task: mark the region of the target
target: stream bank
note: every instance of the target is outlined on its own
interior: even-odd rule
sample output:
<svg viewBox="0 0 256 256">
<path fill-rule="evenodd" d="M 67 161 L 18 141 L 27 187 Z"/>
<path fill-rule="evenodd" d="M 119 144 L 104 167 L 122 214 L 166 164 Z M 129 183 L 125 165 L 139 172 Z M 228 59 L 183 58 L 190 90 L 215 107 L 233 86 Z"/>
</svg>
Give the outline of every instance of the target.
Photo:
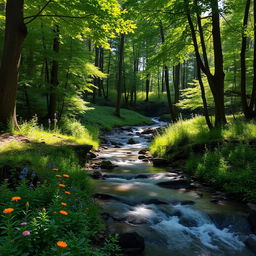
<svg viewBox="0 0 256 256">
<path fill-rule="evenodd" d="M 150 161 L 150 156 L 145 155 L 145 150 L 152 138 L 152 133 L 146 131 L 158 129 L 166 123 L 153 119 L 155 125 L 136 127 L 125 127 L 118 129 L 114 129 L 106 134 L 106 143 L 97 154 L 93 161 L 93 167 L 97 169 L 91 172 L 95 180 L 96 192 L 95 197 L 101 208 L 101 214 L 105 221 L 109 232 L 121 234 L 121 238 L 128 234 L 133 234 L 133 242 L 133 247 L 126 248 L 126 254 L 131 253 L 135 255 L 154 256 L 175 255 L 179 256 L 186 255 L 194 256 L 199 255 L 227 256 L 231 255 L 246 256 L 254 255 L 252 251 L 247 248 L 248 239 L 254 239 L 248 217 L 248 213 L 243 205 L 228 199 L 223 193 L 204 186 L 178 169 L 171 167 L 154 167 Z M 139 239 L 143 238 L 143 242 Z"/>
</svg>

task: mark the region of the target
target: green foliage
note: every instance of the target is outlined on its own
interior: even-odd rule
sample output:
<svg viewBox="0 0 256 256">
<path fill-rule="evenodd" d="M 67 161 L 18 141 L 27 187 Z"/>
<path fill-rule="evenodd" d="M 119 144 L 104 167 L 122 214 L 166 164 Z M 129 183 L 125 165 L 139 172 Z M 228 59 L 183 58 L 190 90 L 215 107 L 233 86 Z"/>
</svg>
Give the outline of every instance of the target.
<svg viewBox="0 0 256 256">
<path fill-rule="evenodd" d="M 256 124 L 253 122 L 247 122 L 237 116 L 237 120 L 232 120 L 231 116 L 228 117 L 229 123 L 226 127 L 213 129 L 209 131 L 202 116 L 198 116 L 188 120 L 181 120 L 176 123 L 169 126 L 160 134 L 154 138 L 154 140 L 150 146 L 150 151 L 154 154 L 158 156 L 169 158 L 168 152 L 178 152 L 184 150 L 183 146 L 191 146 L 201 144 L 206 144 L 206 151 L 201 154 L 195 154 L 192 152 L 186 163 L 186 168 L 190 173 L 199 177 L 206 182 L 217 187 L 219 189 L 224 188 L 226 191 L 236 195 L 247 201 L 251 201 L 256 202 L 255 185 L 255 170 L 256 164 L 255 157 L 256 149 L 248 143 L 256 137 Z M 219 142 L 219 146 L 211 151 L 207 149 L 207 145 L 212 142 Z"/>
<path fill-rule="evenodd" d="M 43 183 L 39 184 L 39 182 L 33 187 L 27 185 L 26 173 L 22 182 L 15 190 L 8 189 L 8 182 L 3 183 L 0 187 L 1 195 L 3 195 L 0 205 L 1 212 L 0 217 L 0 251 L 1 255 L 30 255 L 34 254 L 43 256 L 54 255 L 86 255 L 105 256 L 112 255 L 113 250 L 118 249 L 115 238 L 106 240 L 106 246 L 101 249 L 97 249 L 92 246 L 93 239 L 102 228 L 102 224 L 98 217 L 98 210 L 90 198 L 91 192 L 90 185 L 88 181 L 86 173 L 82 171 L 70 172 L 70 170 L 60 171 L 57 169 L 48 170 L 49 179 Z M 59 240 L 67 243 L 67 248 L 58 248 L 57 243 Z M 12 207 L 13 211 L 9 213 L 4 210 Z M 18 197 L 17 201 L 12 197 Z M 67 195 L 65 191 L 71 192 Z M 59 187 L 60 184 L 66 187 Z"/>
</svg>

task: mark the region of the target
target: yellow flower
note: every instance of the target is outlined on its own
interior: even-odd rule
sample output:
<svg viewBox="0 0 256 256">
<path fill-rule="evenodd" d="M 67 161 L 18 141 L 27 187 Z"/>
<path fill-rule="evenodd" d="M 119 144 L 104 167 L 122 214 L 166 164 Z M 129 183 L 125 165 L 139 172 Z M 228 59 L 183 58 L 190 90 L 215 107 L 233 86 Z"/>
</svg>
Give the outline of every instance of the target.
<svg viewBox="0 0 256 256">
<path fill-rule="evenodd" d="M 64 179 L 65 178 L 69 178 L 70 176 L 67 174 L 63 174 Z"/>
<path fill-rule="evenodd" d="M 3 210 L 4 215 L 5 214 L 8 214 L 14 211 L 14 209 L 12 208 L 7 208 Z"/>
<path fill-rule="evenodd" d="M 13 201 L 17 201 L 16 202 L 22 199 L 20 198 L 22 197 L 16 196 L 14 198 L 13 196 L 11 200 Z"/>
<path fill-rule="evenodd" d="M 68 212 L 66 211 L 62 210 L 58 212 L 63 215 L 68 215 Z"/>
<path fill-rule="evenodd" d="M 63 184 L 59 184 L 59 187 L 65 187 L 65 185 Z"/>
<path fill-rule="evenodd" d="M 57 244 L 58 247 L 63 248 L 67 247 L 68 245 L 66 242 L 62 241 L 58 241 Z"/>
</svg>

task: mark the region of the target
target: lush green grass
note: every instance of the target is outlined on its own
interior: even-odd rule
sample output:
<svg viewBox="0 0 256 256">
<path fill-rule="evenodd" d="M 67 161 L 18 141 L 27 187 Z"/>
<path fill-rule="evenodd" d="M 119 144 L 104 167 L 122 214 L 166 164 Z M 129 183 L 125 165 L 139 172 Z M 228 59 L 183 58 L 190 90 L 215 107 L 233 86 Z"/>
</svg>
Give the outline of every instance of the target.
<svg viewBox="0 0 256 256">
<path fill-rule="evenodd" d="M 256 150 L 255 145 L 250 145 L 249 142 L 256 137 L 256 124 L 253 122 L 246 122 L 240 118 L 234 120 L 228 116 L 229 123 L 225 128 L 219 129 L 208 130 L 203 117 L 199 116 L 188 120 L 182 120 L 168 127 L 160 134 L 155 138 L 150 147 L 151 152 L 156 155 L 170 159 L 175 156 L 175 153 L 187 150 L 189 152 L 187 161 L 185 166 L 186 170 L 207 182 L 219 188 L 223 188 L 228 192 L 236 194 L 242 198 L 247 200 L 256 202 Z M 206 144 L 206 149 L 193 154 L 193 145 Z M 210 149 L 207 149 L 207 144 L 209 145 L 213 142 L 219 142 L 219 145 L 213 149 L 209 146 Z"/>
<path fill-rule="evenodd" d="M 92 127 L 100 129 L 105 129 L 109 130 L 113 128 L 113 127 L 130 125 L 149 124 L 151 123 L 151 120 L 140 114 L 136 112 L 129 110 L 125 109 L 121 109 L 121 118 L 118 117 L 114 115 L 114 113 L 115 109 L 112 107 L 91 105 L 91 109 L 87 110 L 85 114 L 81 117 L 81 123 L 85 125 L 90 131 L 90 127 Z"/>
</svg>

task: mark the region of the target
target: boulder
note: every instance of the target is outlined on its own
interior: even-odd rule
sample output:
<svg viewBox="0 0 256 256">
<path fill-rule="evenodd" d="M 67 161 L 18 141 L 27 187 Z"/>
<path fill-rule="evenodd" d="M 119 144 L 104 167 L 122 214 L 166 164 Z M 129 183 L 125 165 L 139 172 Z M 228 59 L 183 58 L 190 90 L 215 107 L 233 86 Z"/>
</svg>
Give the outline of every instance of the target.
<svg viewBox="0 0 256 256">
<path fill-rule="evenodd" d="M 153 165 L 153 166 L 157 167 L 168 166 L 169 165 L 169 161 L 163 158 L 154 158 L 152 159 Z"/>
<path fill-rule="evenodd" d="M 99 165 L 101 169 L 112 169 L 116 167 L 116 165 L 114 165 L 111 161 L 107 160 L 104 160 L 100 162 Z"/>
<path fill-rule="evenodd" d="M 94 179 L 102 179 L 103 177 L 102 173 L 98 171 L 95 171 L 91 174 L 89 175 Z"/>
<path fill-rule="evenodd" d="M 147 154 L 148 150 L 148 148 L 144 148 L 146 149 L 142 149 L 137 153 L 143 155 Z"/>
<path fill-rule="evenodd" d="M 91 152 L 88 153 L 88 158 L 91 159 L 93 159 L 97 157 L 97 155 L 95 153 Z"/>
<path fill-rule="evenodd" d="M 136 144 L 137 142 L 132 138 L 130 138 L 127 143 L 130 144 Z"/>
<path fill-rule="evenodd" d="M 190 182 L 186 179 L 179 179 L 177 180 L 173 180 L 165 181 L 157 183 L 157 185 L 165 188 L 174 189 L 189 188 L 191 187 Z"/>
<path fill-rule="evenodd" d="M 138 159 L 143 160 L 141 159 L 146 159 L 146 156 L 144 155 L 140 155 L 139 154 Z"/>
<path fill-rule="evenodd" d="M 256 238 L 254 237 L 249 237 L 249 238 L 245 240 L 245 243 L 248 248 L 256 254 Z"/>
<path fill-rule="evenodd" d="M 125 254 L 126 253 L 132 254 L 134 255 L 138 255 L 138 254 L 143 252 L 145 248 L 145 242 L 143 237 L 141 236 L 136 232 L 127 232 L 129 233 L 124 233 L 119 235 L 119 245 Z"/>
</svg>

